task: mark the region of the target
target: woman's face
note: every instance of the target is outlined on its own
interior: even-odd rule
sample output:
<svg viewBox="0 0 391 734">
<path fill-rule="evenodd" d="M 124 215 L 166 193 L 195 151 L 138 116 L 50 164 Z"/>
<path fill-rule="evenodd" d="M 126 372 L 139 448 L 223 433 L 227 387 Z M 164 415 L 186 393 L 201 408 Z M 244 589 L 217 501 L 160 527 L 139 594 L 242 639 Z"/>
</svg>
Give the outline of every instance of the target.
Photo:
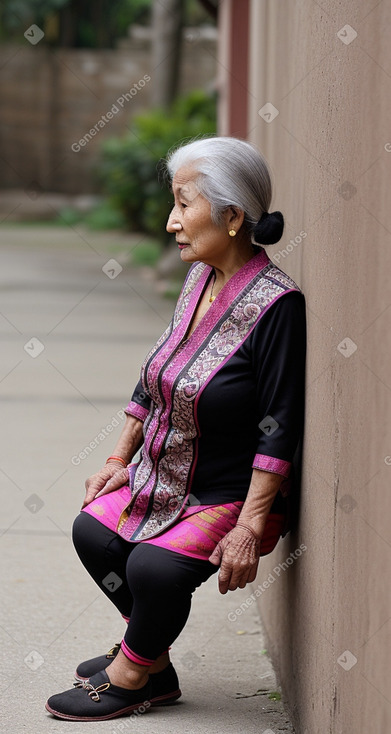
<svg viewBox="0 0 391 734">
<path fill-rule="evenodd" d="M 199 261 L 212 265 L 218 265 L 225 258 L 227 251 L 231 244 L 228 233 L 229 225 L 223 221 L 222 225 L 215 225 L 211 218 L 211 205 L 199 192 L 195 183 L 197 174 L 192 166 L 184 166 L 178 170 L 173 179 L 172 188 L 174 196 L 174 206 L 170 214 L 166 228 L 168 232 L 175 233 L 182 260 L 189 263 Z M 229 211 L 226 216 L 228 221 Z"/>
</svg>

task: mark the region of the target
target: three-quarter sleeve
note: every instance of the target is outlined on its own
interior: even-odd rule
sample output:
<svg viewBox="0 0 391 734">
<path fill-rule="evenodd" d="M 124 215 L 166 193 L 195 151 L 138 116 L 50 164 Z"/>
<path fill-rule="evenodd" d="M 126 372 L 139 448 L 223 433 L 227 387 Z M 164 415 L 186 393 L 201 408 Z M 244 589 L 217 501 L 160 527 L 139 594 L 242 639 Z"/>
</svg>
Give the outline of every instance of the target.
<svg viewBox="0 0 391 734">
<path fill-rule="evenodd" d="M 300 291 L 292 291 L 280 297 L 270 308 L 261 321 L 262 329 L 255 329 L 252 341 L 252 353 L 257 382 L 257 447 L 253 462 L 253 468 L 277 473 L 288 479 L 296 448 L 303 432 L 304 416 L 306 337 L 305 297 Z"/>
<path fill-rule="evenodd" d="M 142 386 L 141 381 L 139 381 L 128 404 L 124 410 L 125 414 L 131 415 L 137 418 L 142 421 L 144 421 L 148 414 L 150 409 L 151 399 L 145 392 Z"/>
</svg>

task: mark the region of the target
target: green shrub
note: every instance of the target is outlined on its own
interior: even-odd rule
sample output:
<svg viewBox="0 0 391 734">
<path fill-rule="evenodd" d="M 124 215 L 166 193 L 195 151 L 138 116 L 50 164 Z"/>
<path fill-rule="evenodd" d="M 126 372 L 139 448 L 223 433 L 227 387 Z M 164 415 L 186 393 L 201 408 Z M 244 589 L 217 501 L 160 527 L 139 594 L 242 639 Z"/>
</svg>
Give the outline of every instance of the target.
<svg viewBox="0 0 391 734">
<path fill-rule="evenodd" d="M 73 226 L 81 222 L 83 218 L 83 214 L 71 207 L 63 207 L 60 211 L 56 220 L 56 224 L 57 223 L 62 226 L 66 225 Z"/>
<path fill-rule="evenodd" d="M 104 200 L 87 212 L 82 212 L 73 207 L 65 207 L 61 209 L 54 223 L 62 226 L 67 225 L 72 227 L 79 223 L 85 225 L 92 230 L 105 230 L 122 229 L 127 225 L 123 213 L 108 200 Z"/>
<path fill-rule="evenodd" d="M 197 136 L 216 133 L 216 98 L 197 90 L 177 100 L 170 112 L 160 109 L 136 116 L 132 123 L 132 131 L 123 136 L 109 139 L 103 144 L 101 161 L 98 174 L 104 189 L 111 201 L 124 216 L 128 226 L 133 231 L 142 231 L 158 237 L 161 241 L 166 242 L 168 238 L 165 227 L 171 204 L 172 197 L 159 173 L 159 163 L 173 146 Z"/>
<path fill-rule="evenodd" d="M 95 207 L 86 215 L 84 220 L 86 225 L 92 230 L 105 230 L 122 229 L 126 224 L 123 214 L 108 201 L 105 200 Z"/>
<path fill-rule="evenodd" d="M 131 261 L 133 266 L 155 266 L 160 258 L 161 252 L 161 247 L 156 240 L 143 240 L 131 249 Z"/>
</svg>

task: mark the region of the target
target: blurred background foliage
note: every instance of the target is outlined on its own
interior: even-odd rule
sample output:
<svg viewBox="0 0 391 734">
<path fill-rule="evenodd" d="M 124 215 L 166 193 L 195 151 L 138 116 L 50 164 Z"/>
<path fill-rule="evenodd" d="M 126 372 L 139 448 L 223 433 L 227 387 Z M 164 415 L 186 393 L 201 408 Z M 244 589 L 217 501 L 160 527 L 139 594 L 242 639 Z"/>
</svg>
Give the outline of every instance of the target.
<svg viewBox="0 0 391 734">
<path fill-rule="evenodd" d="M 165 228 L 168 215 L 172 206 L 172 196 L 163 175 L 163 160 L 171 148 L 195 137 L 216 133 L 216 92 L 196 89 L 179 96 L 183 60 L 181 50 L 185 36 L 184 27 L 216 25 L 219 0 L 74 0 L 0 0 L 0 39 L 14 44 L 25 44 L 24 32 L 34 23 L 45 32 L 41 44 L 47 48 L 46 64 L 52 64 L 58 49 L 115 49 L 121 39 L 131 36 L 131 25 L 149 26 L 151 30 L 151 66 L 152 84 L 149 99 L 149 108 L 141 114 L 132 116 L 124 125 L 125 133 L 105 139 L 93 167 L 99 186 L 94 205 L 87 212 L 69 204 L 61 209 L 56 223 L 63 226 L 81 224 L 93 229 L 109 230 L 120 229 L 142 234 L 142 246 L 135 249 L 132 256 L 133 262 L 153 264 L 170 240 Z M 212 78 L 207 88 L 215 89 Z M 131 55 L 131 39 L 128 49 Z M 199 53 L 205 53 L 200 45 Z"/>
<path fill-rule="evenodd" d="M 166 110 L 158 109 L 137 116 L 133 119 L 132 130 L 121 137 L 114 137 L 104 142 L 102 150 L 102 161 L 98 171 L 104 192 L 108 194 L 110 201 L 123 217 L 129 229 L 152 234 L 164 241 L 169 237 L 164 229 L 172 203 L 172 197 L 164 179 L 164 169 L 162 162 L 170 148 L 193 137 L 216 133 L 216 102 L 215 95 L 209 95 L 201 90 L 196 90 L 174 101 L 168 116 Z"/>
<path fill-rule="evenodd" d="M 154 0 L 0 0 L 0 39 L 5 40 L 23 40 L 23 33 L 33 22 L 45 32 L 45 43 L 54 46 L 76 48 L 114 48 L 117 40 L 127 35 L 129 27 L 133 24 L 150 25 Z M 183 0 L 185 23 L 190 26 L 199 25 L 212 20 L 213 3 L 206 0 Z"/>
</svg>

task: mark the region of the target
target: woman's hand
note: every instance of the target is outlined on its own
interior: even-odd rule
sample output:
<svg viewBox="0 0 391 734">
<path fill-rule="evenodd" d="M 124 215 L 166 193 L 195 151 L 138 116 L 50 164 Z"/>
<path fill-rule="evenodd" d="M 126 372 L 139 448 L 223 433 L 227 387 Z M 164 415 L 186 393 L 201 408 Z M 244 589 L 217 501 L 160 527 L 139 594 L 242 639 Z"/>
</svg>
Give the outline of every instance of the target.
<svg viewBox="0 0 391 734">
<path fill-rule="evenodd" d="M 129 476 L 128 469 L 119 462 L 113 462 L 107 464 L 98 472 L 87 479 L 85 483 L 86 493 L 84 501 L 81 510 L 97 497 L 113 491 L 125 485 L 129 484 Z"/>
<path fill-rule="evenodd" d="M 224 594 L 229 590 L 233 591 L 237 588 L 244 588 L 246 584 L 255 580 L 259 561 L 260 540 L 254 535 L 253 531 L 245 526 L 238 523 L 218 544 L 208 560 L 215 565 L 220 565 L 219 580 L 219 589 L 220 593 Z"/>
<path fill-rule="evenodd" d="M 222 594 L 237 588 L 244 588 L 246 584 L 255 580 L 259 561 L 260 544 L 268 514 L 284 476 L 264 470 L 259 470 L 254 468 L 249 489 L 235 528 L 228 533 L 218 544 L 209 558 L 210 563 L 221 566 L 219 574 L 219 589 Z"/>
</svg>

